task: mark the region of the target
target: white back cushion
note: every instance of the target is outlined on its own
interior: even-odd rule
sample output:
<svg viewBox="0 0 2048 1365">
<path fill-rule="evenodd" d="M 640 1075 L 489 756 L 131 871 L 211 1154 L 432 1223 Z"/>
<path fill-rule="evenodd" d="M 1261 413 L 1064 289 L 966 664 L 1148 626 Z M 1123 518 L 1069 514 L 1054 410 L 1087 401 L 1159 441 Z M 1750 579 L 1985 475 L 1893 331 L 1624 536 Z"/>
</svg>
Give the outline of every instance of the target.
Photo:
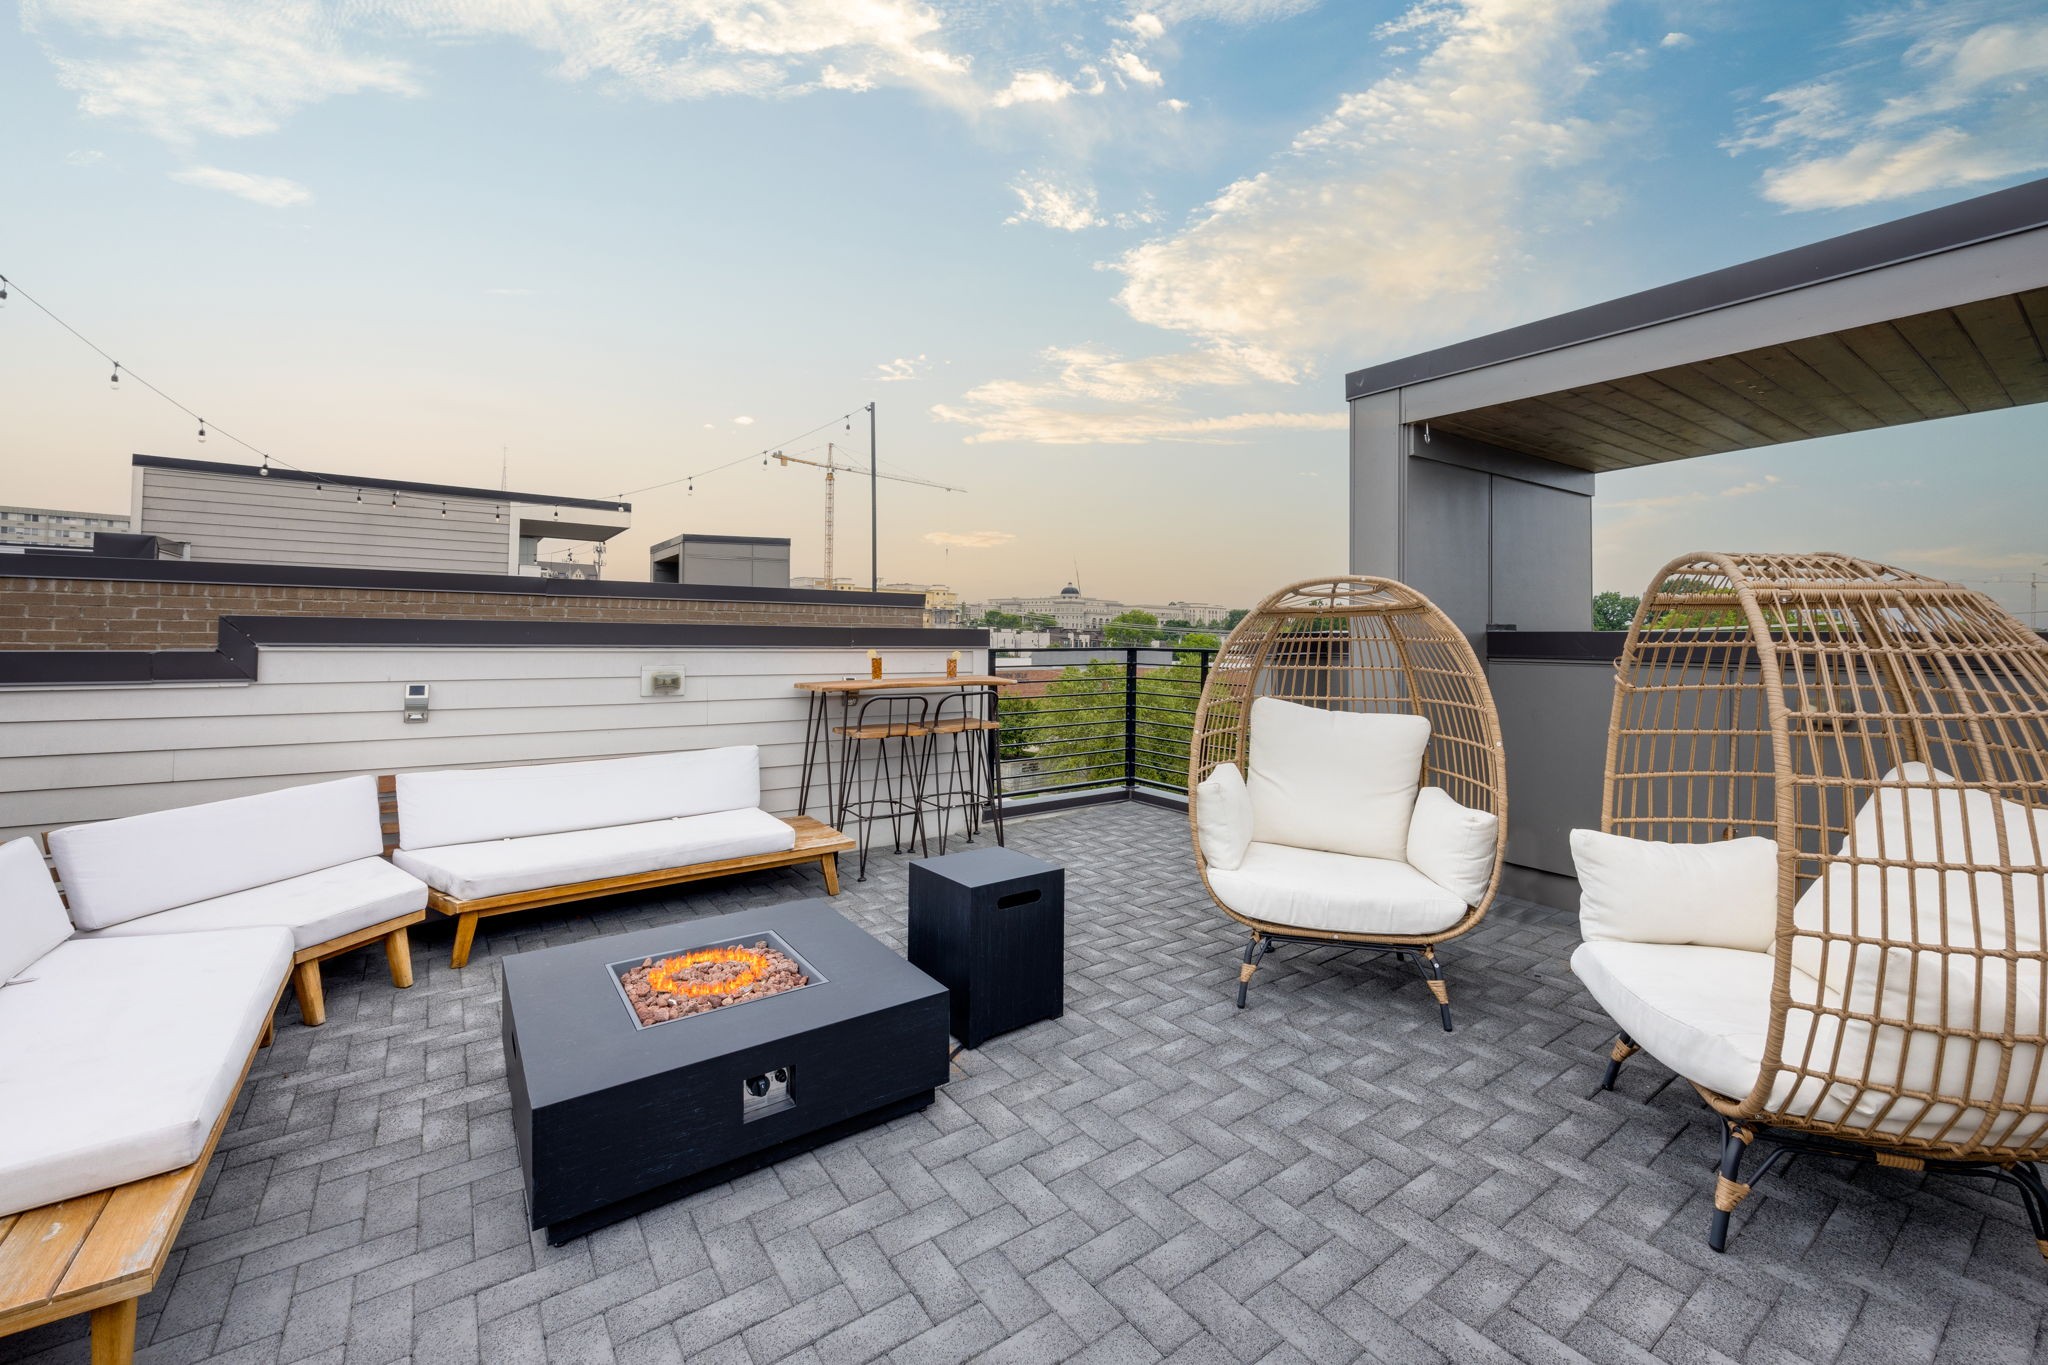
<svg viewBox="0 0 2048 1365">
<path fill-rule="evenodd" d="M 399 774 L 396 779 L 401 847 L 417 849 L 622 825 L 755 807 L 760 803 L 759 752 L 756 746 L 728 747 L 582 762 Z"/>
<path fill-rule="evenodd" d="M 1750 837 L 1699 844 L 1657 842 L 1576 828 L 1570 838 L 1581 891 L 1581 933 L 1587 941 L 1610 940 L 1655 944 L 1686 944 L 1766 952 L 1774 945 L 1777 920 L 1778 846 L 1774 839 Z"/>
<path fill-rule="evenodd" d="M 1414 715 L 1326 710 L 1262 696 L 1251 704 L 1248 788 L 1252 798 L 1255 841 L 1405 861 L 1409 824 L 1430 732 L 1428 720 Z"/>
<path fill-rule="evenodd" d="M 1253 820 L 1251 803 L 1242 774 L 1234 763 L 1219 763 L 1197 787 L 1196 800 L 1197 831 L 1203 858 L 1210 867 L 1226 870 L 1238 869 L 1252 840 Z"/>
<path fill-rule="evenodd" d="M 32 838 L 21 838 L 0 846 L 0 986 L 6 983 L 71 935 L 72 927 L 40 851 Z"/>
<path fill-rule="evenodd" d="M 1837 853 L 1855 861 L 1833 863 L 1805 890 L 1795 907 L 1794 964 L 1857 1010 L 1908 1025 L 2003 1028 L 2008 996 L 2017 992 L 2021 1032 L 2032 1032 L 2038 1023 L 2044 935 L 2043 875 L 1997 871 L 2001 825 L 2012 863 L 2038 865 L 2048 853 L 2048 811 L 2033 810 L 1959 783 L 1947 773 L 1913 762 L 1888 772 L 1880 783 L 1931 783 L 1934 788 L 1881 786 L 1860 807 Z M 2013 918 L 2010 946 L 2025 955 L 2009 967 L 2001 959 L 1941 951 L 1942 947 L 1996 950 L 2008 948 L 2007 895 Z M 1906 861 L 1953 865 L 1943 868 L 1897 866 Z M 1820 933 L 1849 937 L 1841 940 L 1810 937 Z"/>
<path fill-rule="evenodd" d="M 1439 885 L 1459 896 L 1469 907 L 1477 905 L 1492 881 L 1499 824 L 1497 815 L 1465 806 L 1438 787 L 1423 787 L 1417 795 L 1406 844 L 1406 861 Z"/>
<path fill-rule="evenodd" d="M 51 833 L 50 845 L 70 903 L 71 919 L 82 930 L 100 929 L 150 913 L 259 886 L 381 853 L 382 841 L 375 777 L 361 776 L 68 828 Z"/>
</svg>

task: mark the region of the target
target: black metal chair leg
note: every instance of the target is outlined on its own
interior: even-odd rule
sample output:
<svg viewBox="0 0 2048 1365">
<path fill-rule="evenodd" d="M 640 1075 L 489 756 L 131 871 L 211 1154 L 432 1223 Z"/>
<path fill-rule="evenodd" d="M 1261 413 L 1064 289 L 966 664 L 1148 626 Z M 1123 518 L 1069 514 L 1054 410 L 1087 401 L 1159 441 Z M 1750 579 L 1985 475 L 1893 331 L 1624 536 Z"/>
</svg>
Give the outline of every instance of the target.
<svg viewBox="0 0 2048 1365">
<path fill-rule="evenodd" d="M 1639 1049 L 1627 1033 L 1624 1031 L 1619 1033 L 1610 1053 L 1601 1087 L 1605 1091 L 1613 1091 L 1617 1082 L 1620 1069 L 1624 1061 Z"/>
<path fill-rule="evenodd" d="M 1241 1010 L 1247 1007 L 1248 985 L 1262 958 L 1270 949 L 1270 941 L 1255 932 L 1246 948 L 1240 972 L 1237 995 L 1237 1008 Z"/>
<path fill-rule="evenodd" d="M 1438 1002 L 1442 1029 L 1447 1033 L 1453 1031 L 1453 1020 L 1448 998 L 1448 989 L 1433 949 L 1424 947 L 1420 956 L 1422 967 L 1430 992 Z"/>
<path fill-rule="evenodd" d="M 1749 1192 L 1750 1187 L 1737 1179 L 1742 1161 L 1754 1133 L 1746 1127 L 1724 1120 L 1724 1136 L 1714 1195 L 1715 1211 L 1711 1221 L 1708 1241 L 1711 1250 L 1724 1253 L 1732 1214 Z"/>
</svg>

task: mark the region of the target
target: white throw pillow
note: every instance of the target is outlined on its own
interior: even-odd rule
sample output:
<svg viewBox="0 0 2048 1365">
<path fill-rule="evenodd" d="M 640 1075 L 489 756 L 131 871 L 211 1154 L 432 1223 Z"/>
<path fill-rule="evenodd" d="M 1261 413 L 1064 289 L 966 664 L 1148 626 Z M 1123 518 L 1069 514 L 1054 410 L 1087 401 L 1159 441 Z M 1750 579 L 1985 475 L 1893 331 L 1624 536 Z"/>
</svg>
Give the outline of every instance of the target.
<svg viewBox="0 0 2048 1365">
<path fill-rule="evenodd" d="M 1433 881 L 1462 898 L 1468 906 L 1477 905 L 1493 878 L 1499 819 L 1494 814 L 1464 806 L 1438 787 L 1423 787 L 1417 796 L 1409 829 L 1406 861 Z"/>
<path fill-rule="evenodd" d="M 1431 728 L 1425 718 L 1408 714 L 1330 710 L 1261 696 L 1251 704 L 1248 788 L 1252 803 L 1255 841 L 1405 862 L 1408 830 Z"/>
<path fill-rule="evenodd" d="M 1238 868 L 1252 839 L 1253 819 L 1251 800 L 1241 773 L 1235 763 L 1220 763 L 1196 786 L 1197 831 L 1203 858 L 1213 869 L 1234 870 Z"/>
<path fill-rule="evenodd" d="M 1570 838 L 1581 890 L 1581 931 L 1584 939 L 1710 946 L 1765 952 L 1773 948 L 1777 923 L 1778 845 L 1773 839 L 1750 837 L 1698 844 L 1656 842 L 1576 828 Z"/>
<path fill-rule="evenodd" d="M 72 927 L 42 855 L 33 838 L 21 838 L 0 846 L 0 987 L 71 936 Z"/>
</svg>

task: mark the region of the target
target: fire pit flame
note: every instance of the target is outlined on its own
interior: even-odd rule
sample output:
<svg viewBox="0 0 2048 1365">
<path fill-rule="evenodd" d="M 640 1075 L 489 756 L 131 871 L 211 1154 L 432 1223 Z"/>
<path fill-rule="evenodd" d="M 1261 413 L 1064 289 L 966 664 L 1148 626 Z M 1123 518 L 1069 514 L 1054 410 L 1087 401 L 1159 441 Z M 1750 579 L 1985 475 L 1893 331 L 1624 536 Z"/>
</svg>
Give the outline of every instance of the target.
<svg viewBox="0 0 2048 1365">
<path fill-rule="evenodd" d="M 646 980 L 649 987 L 659 993 L 687 997 L 731 994 L 758 982 L 773 966 L 765 953 L 739 946 L 701 949 L 661 960 L 648 967 Z M 684 975 L 693 969 L 718 964 L 733 964 L 739 969 L 714 980 L 685 980 Z"/>
</svg>

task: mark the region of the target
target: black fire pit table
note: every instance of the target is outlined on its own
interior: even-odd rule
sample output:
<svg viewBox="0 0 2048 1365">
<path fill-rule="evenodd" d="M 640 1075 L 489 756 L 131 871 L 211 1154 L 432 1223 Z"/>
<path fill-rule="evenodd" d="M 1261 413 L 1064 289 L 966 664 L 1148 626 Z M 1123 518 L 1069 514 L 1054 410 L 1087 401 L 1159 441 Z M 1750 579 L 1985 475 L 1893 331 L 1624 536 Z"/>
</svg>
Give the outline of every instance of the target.
<svg viewBox="0 0 2048 1365">
<path fill-rule="evenodd" d="M 700 919 L 511 956 L 503 960 L 503 1026 L 508 1080 L 532 1226 L 556 1245 L 653 1207 L 930 1104 L 949 1072 L 947 990 L 819 900 Z M 793 960 L 812 984 L 646 1025 L 629 1001 L 627 975 L 651 958 L 658 964 L 706 949 L 744 949 L 763 943 Z"/>
</svg>

